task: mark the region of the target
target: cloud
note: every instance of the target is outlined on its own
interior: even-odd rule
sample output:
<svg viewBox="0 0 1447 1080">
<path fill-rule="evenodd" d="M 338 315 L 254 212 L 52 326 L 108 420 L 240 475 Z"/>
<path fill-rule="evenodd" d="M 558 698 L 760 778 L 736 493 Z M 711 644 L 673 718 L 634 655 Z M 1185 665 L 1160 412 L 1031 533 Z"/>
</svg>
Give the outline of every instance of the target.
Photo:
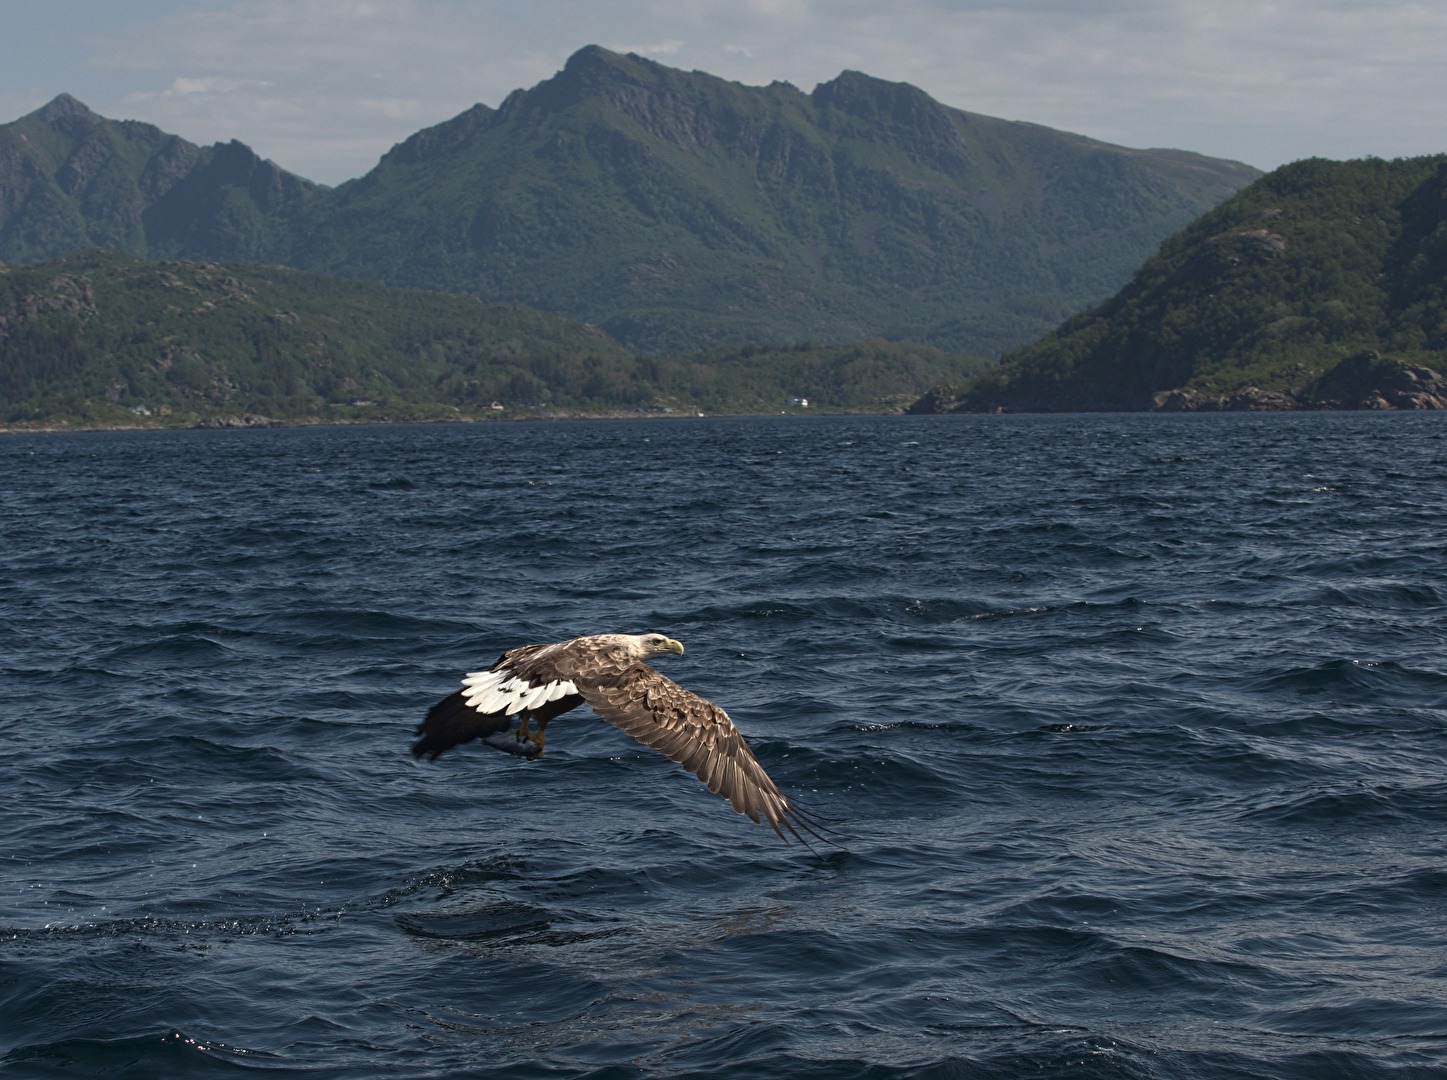
<svg viewBox="0 0 1447 1080">
<path fill-rule="evenodd" d="M 163 98 L 179 97 L 192 94 L 227 94 L 250 88 L 264 88 L 271 84 L 264 81 L 254 80 L 244 80 L 216 77 L 190 78 L 177 76 L 170 87 L 158 95 Z"/>
<path fill-rule="evenodd" d="M 673 55 L 678 53 L 683 46 L 684 41 L 676 39 L 670 39 L 650 45 L 617 46 L 615 51 L 645 55 Z"/>
<path fill-rule="evenodd" d="M 809 15 L 810 11 L 808 0 L 747 0 L 745 7 L 751 15 L 760 16 L 773 21 L 803 22 Z"/>
</svg>

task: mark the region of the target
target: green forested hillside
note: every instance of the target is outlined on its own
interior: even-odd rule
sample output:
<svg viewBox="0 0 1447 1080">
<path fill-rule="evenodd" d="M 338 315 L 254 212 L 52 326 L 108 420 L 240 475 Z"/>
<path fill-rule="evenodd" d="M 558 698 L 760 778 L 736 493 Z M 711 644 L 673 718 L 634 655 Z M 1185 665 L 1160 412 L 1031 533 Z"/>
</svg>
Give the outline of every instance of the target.
<svg viewBox="0 0 1447 1080">
<path fill-rule="evenodd" d="M 967 386 L 940 388 L 932 406 L 977 409 L 1131 409 L 1209 405 L 1228 399 L 1287 407 L 1340 401 L 1343 361 L 1375 378 L 1401 379 L 1404 370 L 1442 368 L 1447 344 L 1447 158 L 1435 157 L 1404 160 L 1302 161 L 1272 172 L 1168 241 L 1115 297 L 1069 320 L 1041 341 L 1007 355 L 999 368 Z"/>
<path fill-rule="evenodd" d="M 0 267 L 0 423 L 184 424 L 252 416 L 304 420 L 537 415 L 551 409 L 678 411 L 772 411 L 798 394 L 825 408 L 899 407 L 941 378 L 959 378 L 979 369 L 980 363 L 925 347 L 878 342 L 827 348 L 744 349 L 731 354 L 636 357 L 599 329 L 515 304 L 486 304 L 471 298 L 346 281 L 270 266 L 148 262 L 109 252 L 89 252 L 30 267 Z"/>
<path fill-rule="evenodd" d="M 805 398 L 813 409 L 888 411 L 902 410 L 916 399 L 920 390 L 935 384 L 941 376 L 951 379 L 967 378 L 991 367 L 991 361 L 966 354 L 948 353 L 934 347 L 910 342 L 892 342 L 877 338 L 840 345 L 804 344 L 766 347 L 749 346 L 646 358 L 643 362 L 650 379 L 656 380 L 663 400 L 694 404 L 705 411 L 754 413 L 784 410 L 794 398 Z"/>
</svg>

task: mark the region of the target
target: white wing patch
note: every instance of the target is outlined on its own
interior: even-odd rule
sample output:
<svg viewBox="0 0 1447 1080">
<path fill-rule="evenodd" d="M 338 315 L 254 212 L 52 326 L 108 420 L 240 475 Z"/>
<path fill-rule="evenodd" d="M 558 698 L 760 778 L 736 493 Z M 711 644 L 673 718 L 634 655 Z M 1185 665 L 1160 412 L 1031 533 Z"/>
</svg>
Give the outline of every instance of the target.
<svg viewBox="0 0 1447 1080">
<path fill-rule="evenodd" d="M 468 706 L 483 714 L 501 713 L 510 716 L 578 692 L 573 682 L 566 680 L 535 684 L 505 668 L 500 670 L 470 673 L 463 678 L 464 700 Z"/>
</svg>

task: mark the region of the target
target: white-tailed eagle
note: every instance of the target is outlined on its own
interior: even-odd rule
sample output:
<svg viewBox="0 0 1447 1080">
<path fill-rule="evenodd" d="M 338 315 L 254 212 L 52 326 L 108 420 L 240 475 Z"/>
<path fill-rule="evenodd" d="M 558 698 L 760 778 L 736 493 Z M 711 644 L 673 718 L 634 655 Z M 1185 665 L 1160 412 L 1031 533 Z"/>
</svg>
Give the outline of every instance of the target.
<svg viewBox="0 0 1447 1080">
<path fill-rule="evenodd" d="M 478 738 L 493 747 L 534 760 L 543 755 L 546 725 L 557 716 L 585 703 L 605 720 L 689 770 L 742 815 L 768 824 L 782 837 L 804 840 L 800 830 L 824 841 L 815 823 L 771 781 L 724 710 L 670 680 L 644 663 L 661 655 L 684 653 L 681 643 L 663 635 L 604 634 L 580 637 L 556 643 L 527 645 L 504 652 L 488 670 L 465 675 L 460 689 L 432 707 L 416 730 L 412 755 L 434 759 L 452 747 Z"/>
</svg>

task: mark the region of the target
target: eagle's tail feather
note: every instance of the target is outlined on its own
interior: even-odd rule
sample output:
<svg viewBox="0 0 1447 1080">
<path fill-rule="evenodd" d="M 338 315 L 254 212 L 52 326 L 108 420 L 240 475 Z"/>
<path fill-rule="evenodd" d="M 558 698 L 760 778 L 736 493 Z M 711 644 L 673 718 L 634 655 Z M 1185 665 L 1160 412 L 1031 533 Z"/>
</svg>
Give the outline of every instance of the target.
<svg viewBox="0 0 1447 1080">
<path fill-rule="evenodd" d="M 516 720 L 502 714 L 482 714 L 467 705 L 462 691 L 457 691 L 432 706 L 413 734 L 418 737 L 410 749 L 414 757 L 434 759 L 454 746 L 507 730 Z"/>
</svg>

